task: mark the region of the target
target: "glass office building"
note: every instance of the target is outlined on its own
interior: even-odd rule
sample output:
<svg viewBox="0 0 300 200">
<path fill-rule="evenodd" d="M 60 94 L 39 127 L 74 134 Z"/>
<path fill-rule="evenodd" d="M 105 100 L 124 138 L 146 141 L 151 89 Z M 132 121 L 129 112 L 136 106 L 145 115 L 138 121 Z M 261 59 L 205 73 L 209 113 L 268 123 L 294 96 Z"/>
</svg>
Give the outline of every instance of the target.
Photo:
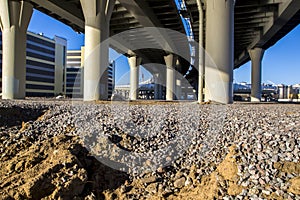
<svg viewBox="0 0 300 200">
<path fill-rule="evenodd" d="M 63 94 L 64 90 L 63 86 L 64 78 L 64 71 L 66 64 L 66 53 L 67 43 L 66 39 L 56 36 L 53 39 L 43 36 L 43 34 L 37 34 L 29 32 L 27 34 L 26 57 L 26 97 L 52 97 L 59 94 Z M 1 92 L 2 90 L 2 34 L 0 31 L 0 62 L 1 66 L 0 70 L 1 78 L 0 80 L 1 84 Z"/>
</svg>

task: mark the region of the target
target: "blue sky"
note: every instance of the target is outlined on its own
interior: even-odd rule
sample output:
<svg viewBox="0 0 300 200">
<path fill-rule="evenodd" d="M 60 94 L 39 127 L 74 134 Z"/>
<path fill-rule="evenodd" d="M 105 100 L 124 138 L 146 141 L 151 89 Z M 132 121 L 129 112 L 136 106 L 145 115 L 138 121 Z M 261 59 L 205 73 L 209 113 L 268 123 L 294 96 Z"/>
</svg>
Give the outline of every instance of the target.
<svg viewBox="0 0 300 200">
<path fill-rule="evenodd" d="M 272 82 L 276 84 L 293 84 L 300 83 L 300 26 L 298 25 L 294 30 L 266 51 L 262 63 L 263 67 L 262 76 L 262 81 L 265 83 L 270 83 Z M 56 35 L 67 39 L 68 43 L 68 49 L 79 49 L 84 43 L 84 34 L 79 34 L 75 32 L 69 27 L 58 21 L 44 14 L 37 11 L 34 11 L 28 30 L 37 33 L 44 33 L 45 36 L 52 38 Z M 110 60 L 116 60 L 116 80 L 121 84 L 128 83 L 129 79 L 129 69 L 127 59 L 123 56 L 119 55 L 111 49 L 110 54 Z M 250 83 L 251 67 L 251 63 L 249 62 L 234 71 L 234 82 L 241 82 L 245 81 Z M 151 75 L 142 69 L 140 73 L 144 73 L 146 79 Z"/>
<path fill-rule="evenodd" d="M 289 84 L 295 84 L 300 83 L 300 27 L 299 25 L 287 35 L 279 41 L 273 46 L 266 50 L 262 62 L 262 82 L 267 83 L 273 82 L 277 84 L 282 84 L 280 83 Z M 249 62 L 234 71 L 234 81 L 237 82 L 245 81 L 250 83 L 251 77 L 251 63 Z"/>
</svg>

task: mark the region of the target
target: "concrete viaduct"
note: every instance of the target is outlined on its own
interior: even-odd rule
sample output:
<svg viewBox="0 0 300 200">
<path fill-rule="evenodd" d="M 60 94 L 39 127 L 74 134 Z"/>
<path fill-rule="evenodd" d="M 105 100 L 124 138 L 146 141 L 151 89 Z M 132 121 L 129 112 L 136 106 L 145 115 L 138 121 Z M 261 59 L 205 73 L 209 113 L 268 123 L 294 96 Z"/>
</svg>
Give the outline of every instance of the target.
<svg viewBox="0 0 300 200">
<path fill-rule="evenodd" d="M 108 44 L 112 46 L 127 56 L 129 61 L 131 86 L 130 99 L 137 100 L 138 76 L 139 64 L 145 65 L 158 81 L 166 84 L 166 100 L 173 100 L 178 93 L 176 86 L 180 85 L 181 79 L 174 74 L 178 73 L 182 75 L 198 89 L 198 101 L 214 101 L 227 104 L 233 101 L 232 83 L 233 79 L 233 69 L 238 67 L 250 60 L 252 61 L 252 86 L 251 97 L 252 101 L 260 101 L 261 91 L 261 61 L 265 50 L 277 42 L 300 23 L 300 0 L 185 0 L 185 9 L 178 9 L 174 0 L 19 0 L 0 0 L 0 25 L 3 35 L 3 60 L 2 85 L 2 99 L 17 99 L 25 97 L 25 68 L 26 32 L 34 8 L 45 13 L 70 26 L 76 31 L 85 33 L 85 60 L 84 71 L 84 100 L 92 100 L 107 99 L 107 86 L 104 72 L 108 63 Z M 156 29 L 135 33 L 136 28 L 151 27 L 164 28 L 172 30 L 182 34 L 186 34 L 181 17 L 190 19 L 194 39 L 199 45 L 196 49 L 195 63 L 190 64 L 190 59 L 193 55 L 190 49 L 194 44 L 187 38 L 183 39 L 173 34 Z M 106 39 L 128 30 L 130 31 L 126 40 L 132 47 L 141 47 L 132 49 L 105 43 Z M 142 48 L 145 43 L 153 43 L 155 48 L 149 47 Z M 209 67 L 208 59 L 212 60 L 217 67 Z M 161 89 L 157 88 L 155 97 L 159 98 Z M 167 66 L 162 68 L 149 63 Z M 186 53 L 178 55 L 178 50 Z M 209 57 L 205 55 L 205 51 Z"/>
</svg>

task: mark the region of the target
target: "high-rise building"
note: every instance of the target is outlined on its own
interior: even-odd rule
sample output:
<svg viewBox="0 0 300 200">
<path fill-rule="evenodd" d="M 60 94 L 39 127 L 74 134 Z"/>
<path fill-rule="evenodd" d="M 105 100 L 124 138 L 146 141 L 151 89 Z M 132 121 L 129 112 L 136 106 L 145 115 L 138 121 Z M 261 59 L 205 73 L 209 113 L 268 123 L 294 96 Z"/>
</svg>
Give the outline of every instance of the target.
<svg viewBox="0 0 300 200">
<path fill-rule="evenodd" d="M 83 71 L 84 61 L 84 47 L 80 47 L 82 48 L 79 50 L 68 50 L 67 53 L 67 66 L 65 70 L 65 94 L 70 97 L 81 98 L 83 95 L 83 83 L 84 85 L 83 79 L 84 69 Z M 107 68 L 107 72 L 108 78 L 108 99 L 110 99 L 114 90 L 115 84 L 115 63 L 116 62 L 112 61 Z"/>
<path fill-rule="evenodd" d="M 111 99 L 113 92 L 115 88 L 115 61 L 111 61 L 109 64 L 109 65 L 107 69 L 108 79 L 108 99 Z"/>
<path fill-rule="evenodd" d="M 64 93 L 69 97 L 76 97 L 81 98 L 83 95 L 83 74 L 84 54 L 84 47 L 81 47 L 81 50 L 68 50 L 67 53 L 67 66 L 65 69 L 65 76 Z"/>
<path fill-rule="evenodd" d="M 64 70 L 66 63 L 66 51 L 67 43 L 66 39 L 56 36 L 53 39 L 43 36 L 43 34 L 36 34 L 31 32 L 27 32 L 26 59 L 26 96 L 29 97 L 35 96 L 42 97 L 49 97 L 64 93 L 63 92 L 63 86 Z M 1 92 L 2 90 L 2 34 L 0 31 L 0 62 L 1 66 L 0 70 L 1 78 Z"/>
</svg>

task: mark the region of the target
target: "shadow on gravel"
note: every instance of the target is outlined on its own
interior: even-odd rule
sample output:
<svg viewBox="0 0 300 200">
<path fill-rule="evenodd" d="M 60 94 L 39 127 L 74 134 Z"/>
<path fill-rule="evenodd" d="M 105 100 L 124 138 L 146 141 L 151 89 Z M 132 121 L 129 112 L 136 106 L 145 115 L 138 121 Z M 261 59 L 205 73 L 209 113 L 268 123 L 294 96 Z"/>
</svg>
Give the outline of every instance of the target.
<svg viewBox="0 0 300 200">
<path fill-rule="evenodd" d="M 88 150 L 81 145 L 77 143 L 71 151 L 72 154 L 76 156 L 87 172 L 88 178 L 85 185 L 83 192 L 84 196 L 91 194 L 91 193 L 95 195 L 96 199 L 106 199 L 103 193 L 105 191 L 112 191 L 118 188 L 125 183 L 126 180 L 129 180 L 129 175 L 124 172 L 116 170 L 105 165 L 100 162 L 94 157 L 89 155 Z"/>
<path fill-rule="evenodd" d="M 45 109 L 47 108 L 38 109 L 30 108 L 25 108 L 14 106 L 12 107 L 7 108 L 3 107 L 0 107 L 0 127 L 4 127 L 9 128 L 14 126 L 18 126 L 22 125 L 22 122 L 34 121 L 40 116 L 45 113 Z"/>
</svg>

